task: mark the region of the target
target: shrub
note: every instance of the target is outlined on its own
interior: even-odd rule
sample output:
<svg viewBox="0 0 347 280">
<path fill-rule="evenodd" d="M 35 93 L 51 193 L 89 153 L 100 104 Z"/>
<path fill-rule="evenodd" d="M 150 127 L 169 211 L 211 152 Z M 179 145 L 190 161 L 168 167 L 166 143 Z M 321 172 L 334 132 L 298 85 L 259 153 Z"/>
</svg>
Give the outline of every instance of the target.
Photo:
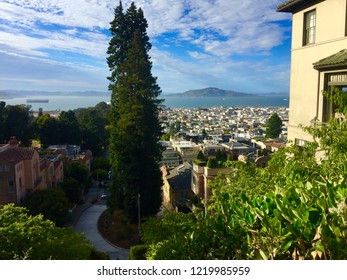
<svg viewBox="0 0 347 280">
<path fill-rule="evenodd" d="M 196 164 L 198 166 L 206 166 L 206 161 L 204 160 L 200 160 L 196 159 L 195 161 L 194 159 L 194 164 Z"/>
<path fill-rule="evenodd" d="M 146 260 L 146 255 L 148 248 L 146 245 L 135 245 L 137 246 L 132 246 L 130 249 L 130 251 L 128 259 L 131 260 Z"/>
</svg>

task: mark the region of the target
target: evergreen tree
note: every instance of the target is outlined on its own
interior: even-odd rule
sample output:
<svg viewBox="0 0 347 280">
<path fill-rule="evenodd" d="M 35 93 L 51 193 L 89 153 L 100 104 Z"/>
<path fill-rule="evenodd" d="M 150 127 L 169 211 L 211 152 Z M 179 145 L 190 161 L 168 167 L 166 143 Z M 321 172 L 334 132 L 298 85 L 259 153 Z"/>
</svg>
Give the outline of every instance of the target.
<svg viewBox="0 0 347 280">
<path fill-rule="evenodd" d="M 126 214 L 133 219 L 137 219 L 138 207 L 138 195 L 140 195 L 141 207 L 141 215 L 145 216 L 155 214 L 161 205 L 161 187 L 162 183 L 159 165 L 161 154 L 161 148 L 159 141 L 161 134 L 161 130 L 158 118 L 158 108 L 161 102 L 158 98 L 160 89 L 151 73 L 152 64 L 148 52 L 151 46 L 146 32 L 147 24 L 142 11 L 132 3 L 125 16 L 122 12 L 121 2 L 119 7 L 115 9 L 115 18 L 110 29 L 118 31 L 111 40 L 110 46 L 115 42 L 122 42 L 118 45 L 118 52 L 107 60 L 110 61 L 117 58 L 118 60 L 113 62 L 114 68 L 110 67 L 113 72 L 110 87 L 112 91 L 110 124 L 111 122 L 111 139 L 110 148 L 113 173 L 113 182 L 107 202 L 110 209 L 123 208 Z M 124 48 L 127 48 L 126 56 L 123 55 Z M 125 24 L 126 30 L 121 31 Z M 128 41 L 131 33 L 132 40 Z M 120 26 L 115 26 L 116 22 Z"/>
<path fill-rule="evenodd" d="M 127 36 L 127 28 L 125 20 L 125 16 L 123 10 L 122 2 L 120 1 L 118 6 L 114 9 L 114 18 L 111 24 L 110 30 L 112 37 L 109 43 L 109 46 L 107 52 L 108 56 L 107 60 L 108 66 L 111 72 L 111 76 L 108 77 L 109 81 L 110 81 L 109 88 L 111 91 L 116 83 L 117 79 L 119 75 L 119 65 L 125 61 L 128 45 L 129 38 Z"/>
<path fill-rule="evenodd" d="M 124 13 L 121 0 L 117 6 L 114 11 L 114 18 L 111 24 L 110 30 L 112 37 L 109 43 L 109 46 L 107 52 L 108 56 L 107 61 L 111 74 L 108 78 L 110 82 L 109 87 L 111 91 L 116 84 L 119 77 L 122 73 L 120 69 L 120 65 L 126 60 L 129 47 L 135 31 L 137 29 L 141 31 L 141 35 L 144 46 L 147 52 L 151 49 L 151 45 L 149 42 L 149 38 L 146 32 L 148 25 L 141 8 L 137 9 L 134 3 L 132 2 L 125 15 Z M 115 99 L 115 96 L 112 97 Z"/>
<path fill-rule="evenodd" d="M 280 134 L 282 131 L 282 121 L 280 117 L 279 117 L 277 113 L 275 113 L 269 118 L 268 122 L 268 126 L 266 130 L 266 137 L 271 138 L 277 138 Z"/>
</svg>

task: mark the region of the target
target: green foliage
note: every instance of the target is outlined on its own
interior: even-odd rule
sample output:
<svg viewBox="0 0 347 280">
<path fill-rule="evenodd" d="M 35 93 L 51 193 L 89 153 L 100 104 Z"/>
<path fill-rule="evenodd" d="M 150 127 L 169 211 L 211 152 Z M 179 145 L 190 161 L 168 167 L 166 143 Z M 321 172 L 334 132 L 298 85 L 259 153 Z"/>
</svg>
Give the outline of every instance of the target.
<svg viewBox="0 0 347 280">
<path fill-rule="evenodd" d="M 101 256 L 86 239 L 83 234 L 76 233 L 71 229 L 55 227 L 53 222 L 48 220 L 44 220 L 42 215 L 33 216 L 29 215 L 27 210 L 22 207 L 17 207 L 12 204 L 0 206 L 0 259 L 4 260 L 17 259 L 48 260 L 48 259 L 59 260 L 87 260 L 98 255 Z"/>
<path fill-rule="evenodd" d="M 209 168 L 221 168 L 225 167 L 228 158 L 226 154 L 222 152 L 218 151 L 216 157 L 217 158 L 209 158 L 207 161 L 206 166 Z"/>
<path fill-rule="evenodd" d="M 69 207 L 68 204 L 68 200 L 65 195 L 62 189 L 49 189 L 45 190 L 39 190 L 35 191 L 29 196 L 25 202 L 25 205 L 28 209 L 31 215 L 36 216 L 34 215 L 43 214 L 44 218 L 52 221 L 58 226 L 64 226 L 67 221 L 67 215 Z"/>
<path fill-rule="evenodd" d="M 138 194 L 141 194 L 141 215 L 151 215 L 156 213 L 161 204 L 161 189 L 162 181 L 159 166 L 161 155 L 161 147 L 159 140 L 162 133 L 158 118 L 158 107 L 161 102 L 158 98 L 160 89 L 151 73 L 152 66 L 148 53 L 151 46 L 146 32 L 147 22 L 141 9 L 137 9 L 133 2 L 124 15 L 121 4 L 115 10 L 115 17 L 110 29 L 113 36 L 110 41 L 108 52 L 108 59 L 109 67 L 112 72 L 110 79 L 110 88 L 112 88 L 110 124 L 111 122 L 111 139 L 110 148 L 113 176 L 107 203 L 108 207 L 112 210 L 123 207 L 125 212 L 131 219 L 137 219 L 138 205 Z"/>
<path fill-rule="evenodd" d="M 59 115 L 58 119 L 59 123 L 60 137 L 59 136 L 60 143 L 68 143 L 78 145 L 81 143 L 81 134 L 80 127 L 78 122 L 74 111 L 70 110 L 66 111 L 62 111 Z"/>
<path fill-rule="evenodd" d="M 147 259 L 180 259 L 185 257 L 186 255 L 182 254 L 184 249 L 180 242 L 182 237 L 183 239 L 185 234 L 188 234 L 196 221 L 195 217 L 191 214 L 177 213 L 167 213 L 160 219 L 154 217 L 146 219 L 145 223 L 142 224 L 141 233 L 142 231 L 142 240 L 147 247 L 148 245 Z"/>
<path fill-rule="evenodd" d="M 137 246 L 132 246 L 130 249 L 130 251 L 128 259 L 131 260 L 146 260 L 146 254 L 148 247 L 145 245 L 135 245 Z"/>
<path fill-rule="evenodd" d="M 209 158 L 206 164 L 206 167 L 211 168 L 215 168 L 217 167 L 217 163 L 215 159 L 211 158 Z"/>
<path fill-rule="evenodd" d="M 341 113 L 345 115 L 347 114 L 347 98 L 346 91 L 344 91 L 339 87 L 332 87 L 331 91 L 327 91 L 323 92 L 323 94 L 325 97 L 333 102 L 335 109 L 336 112 Z"/>
<path fill-rule="evenodd" d="M 280 134 L 282 131 L 282 121 L 280 117 L 279 117 L 277 113 L 275 113 L 269 118 L 268 123 L 268 125 L 266 131 L 266 137 L 271 138 L 277 138 Z"/>
<path fill-rule="evenodd" d="M 78 181 L 81 184 L 85 186 L 87 186 L 89 182 L 89 171 L 87 167 L 81 163 L 77 162 L 72 162 L 74 163 L 71 163 L 66 174 L 67 175 L 72 177 Z"/>
<path fill-rule="evenodd" d="M 77 109 L 73 111 L 62 111 L 58 118 L 51 116 L 47 113 L 39 115 L 35 120 L 32 126 L 33 130 L 33 136 L 40 140 L 40 141 L 43 146 L 47 146 L 55 144 L 69 143 L 71 144 L 82 145 L 83 149 L 88 149 L 92 151 L 94 155 L 101 155 L 105 150 L 109 142 L 109 132 L 107 128 L 109 124 L 108 115 L 111 107 L 104 102 L 101 102 L 94 107 Z"/>
<path fill-rule="evenodd" d="M 101 169 L 106 170 L 110 170 L 111 166 L 109 159 L 108 159 L 104 157 L 93 157 L 91 164 L 91 168 L 92 170 Z"/>
<path fill-rule="evenodd" d="M 67 176 L 66 178 L 65 176 L 63 183 L 61 184 L 61 188 L 65 191 L 64 192 L 70 203 L 80 203 L 82 198 L 83 187 L 75 178 Z"/>
<path fill-rule="evenodd" d="M 170 136 L 172 136 L 179 132 L 181 129 L 181 123 L 180 121 L 176 121 L 176 122 L 171 124 L 170 127 L 169 132 Z"/>
<path fill-rule="evenodd" d="M 206 166 L 207 163 L 206 160 L 200 160 L 196 159 L 195 161 L 194 159 L 194 164 L 196 164 L 198 166 Z"/>
<path fill-rule="evenodd" d="M 108 116 L 110 112 L 110 106 L 104 102 L 100 102 L 94 107 L 80 109 L 76 111 L 76 117 L 80 128 L 81 134 L 81 144 L 84 149 L 88 149 L 92 151 L 94 156 L 98 156 L 102 155 L 105 151 L 109 143 L 109 131 L 106 127 L 109 125 L 109 121 Z"/>
<path fill-rule="evenodd" d="M 94 180 L 103 181 L 103 180 L 107 180 L 108 178 L 108 171 L 103 169 L 95 169 L 94 171 L 93 169 L 92 175 L 91 175 Z"/>
<path fill-rule="evenodd" d="M 205 139 L 206 139 L 208 135 L 205 129 L 203 129 L 201 135 L 202 133 L 202 138 Z"/>
<path fill-rule="evenodd" d="M 1 102 L 0 105 L 0 143 L 7 143 L 12 136 L 15 136 L 20 142 L 22 146 L 29 146 L 31 143 L 32 128 L 33 118 L 30 106 L 18 105 L 9 105 L 5 106 L 5 102 Z"/>
<path fill-rule="evenodd" d="M 45 113 L 37 118 L 33 124 L 35 137 L 36 136 L 38 138 L 43 146 L 47 146 L 51 145 L 55 143 L 60 143 L 60 135 L 61 133 L 58 119 L 54 117 L 51 117 L 49 114 Z"/>
<path fill-rule="evenodd" d="M 204 153 L 200 150 L 197 156 L 197 159 L 201 161 L 205 161 L 206 159 Z"/>
<path fill-rule="evenodd" d="M 169 141 L 170 139 L 170 134 L 163 134 L 160 139 L 160 140 L 165 141 Z"/>
<path fill-rule="evenodd" d="M 228 157 L 226 156 L 228 156 L 224 151 L 218 150 L 216 155 L 216 159 L 217 163 L 221 166 L 223 166 L 223 164 L 227 161 Z"/>
</svg>

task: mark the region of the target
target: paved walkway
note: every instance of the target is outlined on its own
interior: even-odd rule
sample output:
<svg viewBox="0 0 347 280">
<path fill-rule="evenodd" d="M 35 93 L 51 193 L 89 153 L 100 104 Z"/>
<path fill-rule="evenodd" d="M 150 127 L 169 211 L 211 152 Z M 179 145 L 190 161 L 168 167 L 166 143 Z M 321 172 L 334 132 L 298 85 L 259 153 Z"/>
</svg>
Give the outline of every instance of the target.
<svg viewBox="0 0 347 280">
<path fill-rule="evenodd" d="M 88 240 L 92 243 L 97 250 L 102 251 L 108 254 L 111 260 L 128 260 L 129 250 L 119 248 L 111 244 L 104 239 L 100 234 L 97 228 L 97 222 L 100 216 L 106 209 L 106 205 L 94 204 L 92 205 L 88 205 L 89 207 L 85 209 L 81 214 L 79 218 L 76 222 L 74 226 L 75 231 L 79 232 L 83 232 Z"/>
</svg>

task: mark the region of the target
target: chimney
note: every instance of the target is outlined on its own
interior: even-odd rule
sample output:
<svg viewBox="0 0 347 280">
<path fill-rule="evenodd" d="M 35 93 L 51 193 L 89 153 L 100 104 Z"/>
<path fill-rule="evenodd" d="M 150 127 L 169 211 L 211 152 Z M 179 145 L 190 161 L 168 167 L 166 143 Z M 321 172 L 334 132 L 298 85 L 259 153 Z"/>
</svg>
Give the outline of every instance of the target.
<svg viewBox="0 0 347 280">
<path fill-rule="evenodd" d="M 19 143 L 15 136 L 12 136 L 9 141 L 8 143 L 11 149 L 12 148 L 18 148 L 19 144 Z"/>
</svg>

